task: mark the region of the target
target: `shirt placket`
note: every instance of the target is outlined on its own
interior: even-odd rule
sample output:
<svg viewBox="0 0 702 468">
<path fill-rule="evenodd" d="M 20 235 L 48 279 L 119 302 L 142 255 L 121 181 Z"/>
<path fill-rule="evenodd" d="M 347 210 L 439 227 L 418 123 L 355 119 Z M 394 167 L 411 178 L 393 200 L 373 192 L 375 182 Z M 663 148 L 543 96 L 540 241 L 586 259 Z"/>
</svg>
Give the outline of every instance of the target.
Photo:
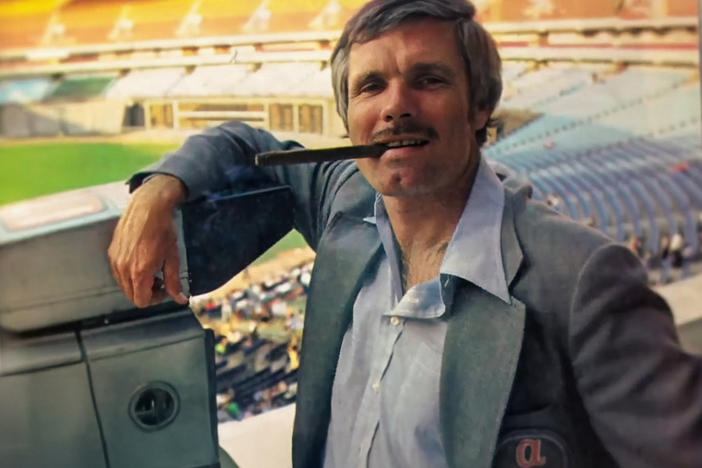
<svg viewBox="0 0 702 468">
<path fill-rule="evenodd" d="M 376 345 L 377 352 L 372 364 L 364 399 L 364 406 L 363 410 L 365 414 L 372 414 L 373 418 L 363 418 L 368 425 L 360 429 L 359 434 L 364 434 L 364 439 L 360 442 L 359 459 L 358 466 L 367 467 L 371 448 L 379 426 L 380 406 L 383 395 L 383 378 L 392 358 L 394 347 L 402 332 L 405 321 L 395 316 L 389 317 L 385 315 L 380 317 L 380 331 Z"/>
</svg>

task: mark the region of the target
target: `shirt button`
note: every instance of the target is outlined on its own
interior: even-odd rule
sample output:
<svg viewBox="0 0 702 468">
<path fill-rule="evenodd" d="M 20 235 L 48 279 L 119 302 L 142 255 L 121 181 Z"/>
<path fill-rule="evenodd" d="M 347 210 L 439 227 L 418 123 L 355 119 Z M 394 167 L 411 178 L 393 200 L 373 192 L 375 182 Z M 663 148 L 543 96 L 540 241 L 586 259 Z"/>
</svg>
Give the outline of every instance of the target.
<svg viewBox="0 0 702 468">
<path fill-rule="evenodd" d="M 380 383 L 381 382 L 377 381 L 373 383 L 372 386 L 371 386 L 374 391 L 377 392 L 380 390 Z"/>
<path fill-rule="evenodd" d="M 393 316 L 392 318 L 391 316 L 390 322 L 393 326 L 397 326 L 400 325 L 401 321 L 397 316 Z"/>
</svg>

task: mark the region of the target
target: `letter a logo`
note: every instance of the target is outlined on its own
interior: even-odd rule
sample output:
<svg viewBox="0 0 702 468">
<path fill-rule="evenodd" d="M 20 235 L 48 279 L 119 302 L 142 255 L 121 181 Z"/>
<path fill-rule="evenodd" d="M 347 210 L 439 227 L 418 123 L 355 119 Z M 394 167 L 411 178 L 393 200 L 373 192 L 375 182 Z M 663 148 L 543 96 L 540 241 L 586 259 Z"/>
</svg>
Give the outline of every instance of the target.
<svg viewBox="0 0 702 468">
<path fill-rule="evenodd" d="M 546 465 L 546 457 L 541 457 L 541 439 L 535 439 L 525 438 L 520 441 L 516 449 L 516 462 L 520 468 L 530 468 Z"/>
</svg>

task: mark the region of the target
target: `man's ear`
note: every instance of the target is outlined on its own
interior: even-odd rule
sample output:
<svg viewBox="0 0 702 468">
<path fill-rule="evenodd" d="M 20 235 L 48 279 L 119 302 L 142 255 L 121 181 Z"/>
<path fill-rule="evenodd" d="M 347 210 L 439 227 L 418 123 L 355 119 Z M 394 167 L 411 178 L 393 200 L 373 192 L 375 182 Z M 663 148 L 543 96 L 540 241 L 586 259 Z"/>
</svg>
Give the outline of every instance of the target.
<svg viewBox="0 0 702 468">
<path fill-rule="evenodd" d="M 492 112 L 492 109 L 482 109 L 474 112 L 470 121 L 472 128 L 476 131 L 485 127 Z"/>
</svg>

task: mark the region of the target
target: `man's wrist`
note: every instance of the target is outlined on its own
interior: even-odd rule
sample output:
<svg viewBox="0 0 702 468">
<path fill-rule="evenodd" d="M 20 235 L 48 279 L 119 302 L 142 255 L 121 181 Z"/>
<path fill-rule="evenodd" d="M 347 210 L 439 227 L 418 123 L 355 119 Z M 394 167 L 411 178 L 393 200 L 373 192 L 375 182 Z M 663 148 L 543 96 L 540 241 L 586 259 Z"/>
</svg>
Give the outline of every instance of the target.
<svg viewBox="0 0 702 468">
<path fill-rule="evenodd" d="M 147 186 L 149 191 L 154 191 L 158 194 L 159 198 L 170 205 L 177 206 L 183 203 L 187 200 L 187 188 L 181 179 L 168 174 L 158 173 L 147 176 L 143 181 L 139 188 L 141 189 Z"/>
</svg>

